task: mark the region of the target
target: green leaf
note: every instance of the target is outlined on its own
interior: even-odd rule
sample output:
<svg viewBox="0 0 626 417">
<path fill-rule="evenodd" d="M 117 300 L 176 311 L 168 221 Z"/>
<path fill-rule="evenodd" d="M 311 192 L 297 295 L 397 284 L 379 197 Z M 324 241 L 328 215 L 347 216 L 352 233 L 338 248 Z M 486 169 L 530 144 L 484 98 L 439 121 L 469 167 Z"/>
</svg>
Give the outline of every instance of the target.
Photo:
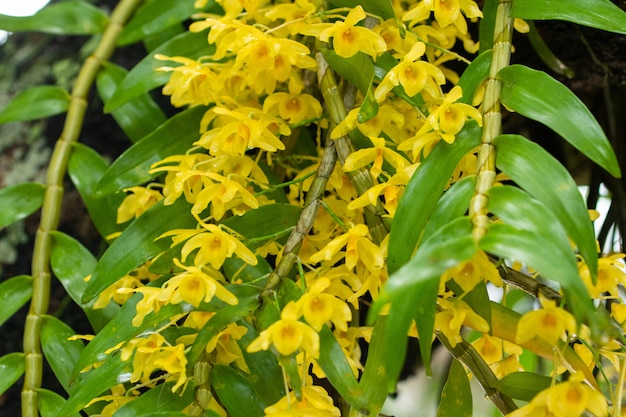
<svg viewBox="0 0 626 417">
<path fill-rule="evenodd" d="M 471 232 L 471 223 L 468 217 L 461 217 L 447 224 L 420 245 L 414 257 L 401 268 L 392 274 L 382 290 L 379 298 L 372 307 L 370 314 L 376 314 L 383 304 L 391 300 L 390 317 L 391 322 L 389 334 L 397 336 L 388 339 L 390 344 L 389 353 L 398 348 L 391 343 L 402 335 L 406 336 L 411 317 L 415 319 L 418 333 L 424 336 L 419 338 L 421 355 L 428 373 L 430 372 L 431 340 L 430 336 L 433 332 L 436 307 L 437 290 L 440 276 L 448 269 L 471 258 L 476 253 L 476 247 Z M 396 313 L 399 319 L 391 320 Z M 408 314 L 409 321 L 405 320 Z"/>
<path fill-rule="evenodd" d="M 499 381 L 498 390 L 503 394 L 509 397 L 525 401 L 530 401 L 539 392 L 550 387 L 552 383 L 552 377 L 542 375 L 532 372 L 513 372 L 505 376 Z"/>
<path fill-rule="evenodd" d="M 367 408 L 368 404 L 364 400 L 362 389 L 355 377 L 345 354 L 331 330 L 325 325 L 319 333 L 320 339 L 320 347 L 319 356 L 317 362 L 324 372 L 328 380 L 337 391 L 341 397 L 349 403 L 353 407 L 362 409 Z"/>
<path fill-rule="evenodd" d="M 394 18 L 395 14 L 392 4 L 390 0 L 358 0 L 360 1 L 352 0 L 331 0 L 330 3 L 333 7 L 346 7 L 353 8 L 360 5 L 366 11 L 375 15 L 380 16 L 384 20 Z"/>
<path fill-rule="evenodd" d="M 119 311 L 119 307 L 115 304 L 111 302 L 105 309 L 93 309 L 94 300 L 87 304 L 82 304 L 81 299 L 88 282 L 83 279 L 93 272 L 97 264 L 95 257 L 79 242 L 73 238 L 60 232 L 56 231 L 51 233 L 52 238 L 51 259 L 50 261 L 52 270 L 74 302 L 81 307 L 87 316 L 91 325 L 96 333 L 100 331 Z"/>
<path fill-rule="evenodd" d="M 619 7 L 608 0 L 551 0 L 548 2 L 541 0 L 515 0 L 512 6 L 511 15 L 518 18 L 532 20 L 563 20 L 582 25 L 592 27 L 598 29 L 622 34 L 626 34 L 626 14 Z"/>
<path fill-rule="evenodd" d="M 74 367 L 84 348 L 83 342 L 79 340 L 68 340 L 69 337 L 76 335 L 76 332 L 60 320 L 50 316 L 44 316 L 42 321 L 41 338 L 41 342 L 42 350 L 57 379 L 68 393 L 73 393 L 75 385 L 70 387 L 70 380 Z"/>
<path fill-rule="evenodd" d="M 209 1 L 207 5 L 202 9 L 196 9 L 194 6 L 195 0 L 153 0 L 146 3 L 135 12 L 132 19 L 127 23 L 118 40 L 118 45 L 125 45 L 142 40 L 149 36 L 157 34 L 163 30 L 186 20 L 190 19 L 191 15 L 197 12 L 217 12 L 219 9 L 214 1 Z"/>
<path fill-rule="evenodd" d="M 420 165 L 410 180 L 399 203 L 390 232 L 387 264 L 391 274 L 407 262 L 411 256 L 420 238 L 423 229 L 460 159 L 480 143 L 481 128 L 474 122 L 467 122 L 464 128 L 457 135 L 454 143 L 450 144 L 440 141 Z"/>
<path fill-rule="evenodd" d="M 476 176 L 470 175 L 453 184 L 443 195 L 437 203 L 427 224 L 424 229 L 422 239 L 426 240 L 435 232 L 451 221 L 466 214 L 476 185 Z"/>
<path fill-rule="evenodd" d="M 110 235 L 121 230 L 122 226 L 117 224 L 117 210 L 124 197 L 123 193 L 104 195 L 106 196 L 99 196 L 95 194 L 96 185 L 100 180 L 109 166 L 102 156 L 92 149 L 79 143 L 72 144 L 72 151 L 68 163 L 68 173 L 73 183 L 79 192 L 84 203 L 96 228 L 102 237 L 106 238 Z"/>
<path fill-rule="evenodd" d="M 170 239 L 156 239 L 167 231 L 175 229 L 186 229 L 193 228 L 197 223 L 190 213 L 190 206 L 184 199 L 180 199 L 171 205 L 164 206 L 162 201 L 156 204 L 132 222 L 107 250 L 103 255 L 95 269 L 82 298 L 82 302 L 87 302 L 97 296 L 100 292 L 135 268 L 169 247 Z"/>
<path fill-rule="evenodd" d="M 551 211 L 564 227 L 568 235 L 572 238 L 594 277 L 597 270 L 597 256 L 594 231 L 587 210 L 585 203 L 574 181 L 564 167 L 554 158 L 538 145 L 520 136 L 514 135 L 501 135 L 495 139 L 494 143 L 497 149 L 496 166 L 532 196 L 543 203 Z"/>
<path fill-rule="evenodd" d="M 12 32 L 40 32 L 53 34 L 70 35 L 77 35 L 98 34 L 103 32 L 108 23 L 108 16 L 100 9 L 82 0 L 67 0 L 47 6 L 32 16 L 20 17 L 0 15 L 0 29 Z"/>
<path fill-rule="evenodd" d="M 441 395 L 441 401 L 437 411 L 437 417 L 471 417 L 473 413 L 472 394 L 467 374 L 463 366 L 458 360 L 454 359 L 450 368 L 449 374 Z"/>
<path fill-rule="evenodd" d="M 477 89 L 483 81 L 487 79 L 489 72 L 493 52 L 491 49 L 482 53 L 472 61 L 472 62 L 464 71 L 459 80 L 458 84 L 462 89 L 463 95 L 459 102 L 468 104 L 472 104 L 473 99 Z"/>
<path fill-rule="evenodd" d="M 533 70 L 521 65 L 513 65 L 504 68 L 498 72 L 498 77 L 502 82 L 501 100 L 503 104 L 515 111 L 533 120 L 539 121 L 552 129 L 588 157 L 614 176 L 621 177 L 620 168 L 610 143 L 596 119 L 586 106 L 565 86 L 544 72 Z"/>
<path fill-rule="evenodd" d="M 9 388 L 21 377 L 24 372 L 24 353 L 20 352 L 13 352 L 0 357 L 0 375 L 3 375 L 0 379 L 0 395 L 4 393 Z"/>
<path fill-rule="evenodd" d="M 160 108 L 148 94 L 142 94 L 111 112 L 112 116 L 128 137 L 132 142 L 136 142 L 153 131 L 162 124 L 167 119 Z M 128 72 L 124 68 L 109 62 L 104 62 L 102 67 L 97 76 L 96 83 L 100 97 L 106 105 Z"/>
<path fill-rule="evenodd" d="M 27 217 L 42 206 L 46 187 L 42 184 L 36 183 L 24 183 L 4 188 L 0 190 L 0 205 L 2 209 L 0 212 L 0 228 L 7 226 L 15 222 Z"/>
<path fill-rule="evenodd" d="M 60 415 L 59 412 L 62 408 L 66 401 L 67 400 L 55 392 L 45 389 L 41 388 L 37 390 L 38 394 L 38 402 L 39 410 L 41 417 L 57 417 Z M 77 412 L 71 416 L 74 417 L 81 417 Z"/>
<path fill-rule="evenodd" d="M 79 412 L 83 408 L 93 399 L 99 396 L 104 392 L 116 385 L 129 381 L 132 371 L 132 361 L 121 362 L 120 355 L 114 355 L 101 363 L 98 367 L 90 371 L 72 387 L 73 391 L 69 398 L 58 413 L 57 416 L 65 416 L 72 415 Z M 130 327 L 126 322 L 126 327 Z"/>
<path fill-rule="evenodd" d="M 0 310 L 0 326 L 25 304 L 32 297 L 32 278 L 27 275 L 20 275 L 8 279 L 0 283 L 0 304 L 2 307 Z"/>
<path fill-rule="evenodd" d="M 70 101 L 70 95 L 66 90 L 57 86 L 43 85 L 31 87 L 15 96 L 0 112 L 0 124 L 9 122 L 37 120 L 66 112 Z"/>
<path fill-rule="evenodd" d="M 160 67 L 176 65 L 175 63 L 157 60 L 153 55 L 160 54 L 167 56 L 183 56 L 192 59 L 196 59 L 202 56 L 208 56 L 212 54 L 215 49 L 215 45 L 207 45 L 207 35 L 206 31 L 196 33 L 190 32 L 186 32 L 174 38 L 157 48 L 150 54 L 140 61 L 126 76 L 110 100 L 105 106 L 105 112 L 111 112 L 123 104 L 142 94 L 166 83 L 170 77 L 170 72 L 155 71 Z"/>
<path fill-rule="evenodd" d="M 137 398 L 130 402 L 125 404 L 114 413 L 114 417 L 132 417 L 161 415 L 160 413 L 171 412 L 184 409 L 194 400 L 194 391 L 193 386 L 189 385 L 183 393 L 172 393 L 171 389 L 175 382 L 171 381 L 157 386 L 147 391 Z M 156 409 L 159 412 L 155 413 Z"/>
<path fill-rule="evenodd" d="M 98 183 L 96 193 L 102 195 L 116 192 L 125 188 L 144 183 L 158 176 L 159 174 L 149 174 L 151 165 L 169 156 L 177 154 L 184 154 L 199 137 L 199 127 L 200 121 L 206 110 L 205 106 L 197 106 L 179 113 L 168 119 L 149 134 L 129 148 L 118 158 L 113 163 L 102 176 Z M 175 136 L 176 140 L 172 140 Z"/>
<path fill-rule="evenodd" d="M 221 403 L 232 417 L 263 417 L 265 405 L 259 400 L 255 390 L 248 379 L 248 376 L 230 367 L 217 364 L 212 369 L 210 375 L 211 386 L 216 393 Z"/>
<path fill-rule="evenodd" d="M 272 405 L 279 401 L 285 394 L 282 371 L 274 354 L 269 351 L 260 351 L 252 353 L 247 352 L 247 347 L 251 342 L 257 338 L 259 334 L 253 326 L 244 320 L 240 320 L 237 324 L 246 327 L 248 331 L 238 342 L 240 348 L 244 359 L 250 370 L 248 377 L 258 395 L 259 399 L 266 405 Z"/>
<path fill-rule="evenodd" d="M 584 284 L 580 279 L 573 254 L 564 258 L 561 250 L 546 242 L 545 236 L 540 235 L 531 230 L 526 230 L 506 224 L 490 224 L 486 235 L 480 241 L 480 247 L 486 251 L 505 258 L 519 260 L 525 262 L 532 268 L 539 272 L 543 277 L 553 280 L 561 284 L 567 303 L 579 323 L 587 318 L 592 325 L 595 319 L 593 315 L 594 311 L 592 304 Z"/>
<path fill-rule="evenodd" d="M 481 54 L 488 50 L 493 48 L 493 39 L 495 26 L 496 14 L 499 0 L 486 0 L 482 8 L 483 17 L 480 21 L 479 28 L 479 47 L 480 45 L 479 53 Z"/>
<path fill-rule="evenodd" d="M 387 334 L 390 323 L 390 315 L 377 317 L 371 338 L 371 342 L 368 348 L 367 358 L 359 384 L 363 391 L 364 395 L 363 401 L 367 403 L 371 415 L 377 415 L 384 403 L 389 393 L 395 390 L 395 381 L 398 377 L 406 352 L 406 332 L 398 334 L 397 339 Z M 392 351 L 388 351 L 390 346 L 389 339 L 398 341 Z M 412 318 L 408 315 L 404 316 L 400 315 L 400 320 L 408 320 L 407 329 Z"/>
<path fill-rule="evenodd" d="M 358 53 L 348 58 L 341 57 L 333 50 L 324 50 L 324 57 L 332 69 L 336 71 L 339 75 L 353 84 L 361 91 L 365 98 L 361 106 L 358 116 L 357 116 L 359 123 L 365 123 L 376 115 L 378 111 L 378 104 L 373 95 L 374 65 L 371 57 L 363 53 Z M 355 72 L 355 68 L 360 69 Z"/>
</svg>

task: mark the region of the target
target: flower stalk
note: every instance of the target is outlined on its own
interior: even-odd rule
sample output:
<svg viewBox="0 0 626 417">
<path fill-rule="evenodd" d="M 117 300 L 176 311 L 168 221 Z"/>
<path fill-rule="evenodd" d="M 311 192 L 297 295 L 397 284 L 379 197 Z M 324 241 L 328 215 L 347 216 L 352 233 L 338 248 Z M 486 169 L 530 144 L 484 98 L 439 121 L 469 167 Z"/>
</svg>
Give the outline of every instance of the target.
<svg viewBox="0 0 626 417">
<path fill-rule="evenodd" d="M 38 413 L 38 390 L 41 386 L 42 378 L 43 360 L 40 340 L 43 316 L 48 313 L 51 273 L 50 266 L 50 257 L 52 242 L 51 234 L 58 226 L 63 195 L 63 181 L 73 144 L 78 140 L 82 126 L 87 105 L 87 97 L 102 63 L 110 58 L 115 49 L 117 39 L 125 23 L 133 14 L 137 7 L 141 4 L 141 0 L 122 0 L 112 13 L 109 23 L 94 53 L 87 58 L 79 73 L 73 89 L 63 130 L 55 145 L 48 170 L 40 223 L 35 239 L 32 266 L 33 287 L 31 303 L 26 320 L 23 340 L 25 359 L 24 382 L 21 396 L 23 417 L 36 417 Z"/>
</svg>

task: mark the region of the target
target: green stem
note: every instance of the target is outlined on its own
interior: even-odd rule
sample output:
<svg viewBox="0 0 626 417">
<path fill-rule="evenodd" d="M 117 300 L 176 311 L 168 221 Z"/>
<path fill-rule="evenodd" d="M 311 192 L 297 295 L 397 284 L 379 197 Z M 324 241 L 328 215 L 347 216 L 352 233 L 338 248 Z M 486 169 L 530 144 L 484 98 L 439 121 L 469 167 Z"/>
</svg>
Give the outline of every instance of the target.
<svg viewBox="0 0 626 417">
<path fill-rule="evenodd" d="M 79 137 L 87 104 L 87 95 L 103 62 L 109 59 L 115 48 L 116 42 L 125 22 L 129 19 L 142 0 L 122 0 L 112 13 L 109 23 L 94 53 L 86 59 L 79 73 L 73 89 L 63 130 L 54 148 L 47 174 L 46 186 L 40 223 L 35 240 L 32 264 L 33 292 L 29 311 L 26 319 L 23 342 L 24 346 L 25 364 L 24 382 L 22 392 L 22 417 L 38 417 L 38 390 L 41 386 L 43 362 L 40 340 L 43 315 L 47 314 L 49 302 L 51 272 L 50 271 L 51 234 L 58 226 L 63 195 L 63 180 L 73 144 Z"/>
<path fill-rule="evenodd" d="M 303 210 L 296 225 L 293 229 L 288 239 L 283 248 L 283 252 L 281 260 L 269 277 L 262 294 L 265 298 L 276 288 L 283 278 L 287 277 L 290 271 L 297 259 L 299 250 L 302 244 L 304 238 L 309 232 L 312 227 L 324 194 L 328 180 L 334 169 L 336 163 L 337 155 L 335 147 L 335 143 L 332 139 L 326 138 L 326 144 L 320 164 L 316 171 L 316 175 L 308 191 Z"/>
<path fill-rule="evenodd" d="M 500 94 L 502 88 L 501 81 L 496 78 L 500 69 L 509 65 L 510 60 L 513 19 L 510 15 L 513 0 L 500 0 L 498 5 L 494 31 L 494 37 L 493 56 L 487 81 L 482 109 L 483 113 L 483 131 L 477 159 L 478 172 L 476 185 L 474 194 L 470 203 L 470 216 L 472 220 L 474 240 L 478 241 L 484 236 L 489 221 L 487 215 L 488 192 L 493 186 L 496 174 L 495 169 L 496 150 L 492 142 L 501 132 Z"/>
<path fill-rule="evenodd" d="M 346 117 L 346 107 L 340 96 L 338 86 L 330 68 L 321 53 L 317 53 L 316 58 L 318 65 L 318 73 L 320 88 L 333 125 L 337 125 L 343 121 Z M 388 233 L 388 229 L 382 219 L 386 211 L 379 200 L 376 205 L 369 205 L 365 207 L 364 213 L 372 238 L 376 244 L 380 244 Z M 347 173 L 358 194 L 362 195 L 375 185 L 374 180 L 368 171 L 364 168 Z M 346 135 L 335 140 L 338 156 L 342 166 L 354 150 L 351 141 Z"/>
</svg>

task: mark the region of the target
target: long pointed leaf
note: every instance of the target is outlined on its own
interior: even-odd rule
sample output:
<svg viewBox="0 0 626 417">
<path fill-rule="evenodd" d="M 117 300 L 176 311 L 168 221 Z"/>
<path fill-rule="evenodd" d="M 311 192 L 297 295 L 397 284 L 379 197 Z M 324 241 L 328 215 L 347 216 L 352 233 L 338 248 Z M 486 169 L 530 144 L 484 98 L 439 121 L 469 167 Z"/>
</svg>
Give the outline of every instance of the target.
<svg viewBox="0 0 626 417">
<path fill-rule="evenodd" d="M 512 6 L 511 15 L 514 17 L 531 20 L 563 20 L 586 26 L 617 33 L 626 34 L 626 13 L 617 6 L 608 0 L 552 0 L 548 1 L 540 0 L 515 0 Z"/>
<path fill-rule="evenodd" d="M 437 417 L 471 417 L 473 413 L 472 394 L 467 374 L 463 366 L 459 361 L 453 360 L 446 383 L 442 391 L 441 400 L 437 413 Z"/>
<path fill-rule="evenodd" d="M 0 304 L 2 307 L 0 310 L 0 326 L 17 311 L 31 298 L 32 292 L 32 278 L 27 275 L 20 275 L 8 279 L 0 283 Z"/>
<path fill-rule="evenodd" d="M 9 388 L 21 377 L 24 372 L 24 354 L 21 352 L 13 352 L 0 357 L 0 375 L 4 376 L 0 380 L 0 394 L 4 393 Z"/>
<path fill-rule="evenodd" d="M 620 168 L 610 143 L 596 119 L 586 106 L 565 86 L 544 72 L 533 70 L 521 65 L 513 65 L 504 68 L 498 72 L 498 77 L 502 82 L 501 100 L 504 105 L 529 118 L 541 122 L 553 130 L 588 157 L 614 176 L 621 177 Z"/>
<path fill-rule="evenodd" d="M 494 140 L 497 149 L 496 166 L 506 174 L 533 197 L 545 204 L 565 228 L 567 233 L 575 243 L 594 276 L 597 270 L 597 256 L 594 231 L 583 199 L 574 181 L 564 167 L 554 158 L 538 145 L 518 135 L 502 135 Z"/>
<path fill-rule="evenodd" d="M 452 144 L 448 144 L 442 141 L 435 146 L 426 159 L 422 162 L 409 182 L 398 206 L 390 232 L 388 256 L 387 262 L 390 274 L 394 272 L 404 265 L 410 258 L 418 242 L 423 229 L 457 164 L 466 153 L 479 145 L 481 128 L 474 122 L 468 122 Z"/>
<path fill-rule="evenodd" d="M 64 89 L 57 86 L 44 85 L 42 86 L 35 86 L 21 92 L 6 105 L 0 112 L 0 124 L 9 122 L 37 120 L 63 113 L 67 110 L 70 99 L 69 93 Z"/>
<path fill-rule="evenodd" d="M 74 387 L 70 386 L 70 380 L 73 369 L 84 348 L 83 342 L 79 340 L 68 340 L 69 337 L 73 336 L 77 333 L 60 320 L 50 316 L 44 316 L 41 333 L 41 340 L 42 350 L 57 379 L 68 393 L 74 392 Z"/>
<path fill-rule="evenodd" d="M 116 223 L 117 215 L 117 209 L 121 203 L 124 197 L 123 193 L 105 195 L 101 196 L 95 194 L 96 185 L 109 166 L 102 156 L 92 149 L 79 143 L 74 143 L 68 164 L 68 173 L 73 183 L 77 188 L 95 226 L 101 235 L 105 238 L 110 235 L 123 229 Z"/>
<path fill-rule="evenodd" d="M 38 209 L 42 206 L 45 187 L 43 184 L 35 183 L 24 183 L 13 186 L 4 188 L 0 190 L 0 205 L 2 209 L 0 212 L 0 228 L 11 224 L 28 216 Z"/>
<path fill-rule="evenodd" d="M 246 376 L 232 368 L 222 365 L 215 365 L 210 374 L 210 378 L 211 384 L 221 402 L 232 417 L 264 417 L 264 406 L 259 400 L 253 387 Z"/>
<path fill-rule="evenodd" d="M 172 412 L 181 410 L 188 406 L 194 399 L 194 392 L 193 388 L 190 384 L 183 393 L 172 393 L 171 389 L 175 382 L 167 382 L 151 389 L 144 393 L 136 399 L 126 404 L 117 410 L 114 415 L 116 417 L 137 417 L 145 415 L 150 410 L 157 410 L 160 412 Z M 154 416 L 158 414 L 152 411 L 148 414 Z"/>
<path fill-rule="evenodd" d="M 103 11 L 85 1 L 79 0 L 68 0 L 47 6 L 32 16 L 21 17 L 0 15 L 0 29 L 13 32 L 39 32 L 55 34 L 72 35 L 97 34 L 103 32 L 108 22 L 108 17 Z"/>
</svg>

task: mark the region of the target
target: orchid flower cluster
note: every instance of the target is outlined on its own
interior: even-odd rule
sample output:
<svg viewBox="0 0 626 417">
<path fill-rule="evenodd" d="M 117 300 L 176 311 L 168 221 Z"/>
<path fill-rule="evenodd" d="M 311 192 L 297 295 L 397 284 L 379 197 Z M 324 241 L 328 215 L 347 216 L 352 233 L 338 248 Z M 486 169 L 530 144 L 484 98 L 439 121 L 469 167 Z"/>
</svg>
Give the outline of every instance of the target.
<svg viewBox="0 0 626 417">
<path fill-rule="evenodd" d="M 372 340 L 372 327 L 366 324 L 367 307 L 378 299 L 389 277 L 386 263 L 388 232 L 409 179 L 438 142 L 453 143 L 466 124 L 482 125 L 483 85 L 468 98 L 459 83 L 459 70 L 469 62 L 463 57 L 479 50 L 469 28 L 484 16 L 473 0 L 393 0 L 394 17 L 385 19 L 360 7 L 329 7 L 326 1 L 217 0 L 223 14 L 196 14 L 189 31 L 207 34 L 206 51 L 199 57 L 156 55 L 163 65 L 157 70 L 171 75 L 163 90 L 175 107 L 205 107 L 195 143 L 185 152 L 152 164 L 151 173 L 160 175 L 152 184 L 130 188 L 117 214 L 119 224 L 138 217 L 155 204 L 187 203 L 196 227 L 170 230 L 158 238 L 172 242 L 169 249 L 101 293 L 95 307 L 104 307 L 111 301 L 123 305 L 132 295 L 141 293 L 131 325 L 140 326 L 151 315 L 171 305 L 180 307 L 167 325 L 153 329 L 110 349 L 133 364 L 129 382 L 97 400 L 108 402 L 101 415 L 110 415 L 145 389 L 170 381 L 173 392 L 183 392 L 190 383 L 196 386 L 196 400 L 185 410 L 191 415 L 227 415 L 223 402 L 212 394 L 205 370 L 221 364 L 254 378 L 245 358 L 266 352 L 280 363 L 283 374 L 282 398 L 264 408 L 265 416 L 342 416 L 342 401 L 329 395 L 329 384 L 320 361 L 322 337 L 333 336 L 358 380 L 364 368 L 363 348 Z M 499 379 L 525 369 L 524 352 L 541 338 L 553 363 L 552 384 L 513 415 L 574 416 L 589 411 L 600 417 L 609 413 L 607 399 L 580 369 L 571 369 L 561 349 L 568 340 L 588 368 L 608 361 L 606 380 L 624 373 L 623 347 L 613 338 L 597 349 L 586 343 L 585 331 L 559 303 L 559 297 L 541 297 L 541 307 L 524 314 L 512 335 L 494 334 L 490 323 L 467 303 L 466 297 L 478 284 L 507 289 L 497 266 L 507 268 L 481 250 L 470 260 L 453 267 L 441 276 L 433 335 L 417 333 L 414 325 L 408 333 L 429 340 L 440 335 L 453 349 L 472 337 L 472 346 Z M 614 300 L 613 319 L 626 326 L 626 306 L 620 302 L 619 288 L 626 280 L 620 254 L 601 259 L 597 279 L 593 279 L 581 259 L 579 273 L 593 298 Z M 250 225 L 239 227 L 236 220 L 267 207 L 268 222 L 282 223 L 270 213 L 298 213 L 297 221 L 263 236 L 250 234 Z M 373 62 L 376 71 L 369 90 L 361 91 L 335 71 L 335 62 L 357 62 L 360 58 Z M 447 186 L 477 173 L 477 148 L 463 156 Z M 237 321 L 220 323 L 220 312 L 241 305 L 250 288 L 257 289 L 255 301 Z M 199 355 L 193 346 L 201 330 L 215 327 Z M 568 380 L 561 375 L 566 369 L 573 374 Z M 207 0 L 197 0 L 196 7 L 202 8 Z M 337 162 L 327 155 L 337 151 Z M 622 395 L 619 386 L 610 395 Z"/>
</svg>

